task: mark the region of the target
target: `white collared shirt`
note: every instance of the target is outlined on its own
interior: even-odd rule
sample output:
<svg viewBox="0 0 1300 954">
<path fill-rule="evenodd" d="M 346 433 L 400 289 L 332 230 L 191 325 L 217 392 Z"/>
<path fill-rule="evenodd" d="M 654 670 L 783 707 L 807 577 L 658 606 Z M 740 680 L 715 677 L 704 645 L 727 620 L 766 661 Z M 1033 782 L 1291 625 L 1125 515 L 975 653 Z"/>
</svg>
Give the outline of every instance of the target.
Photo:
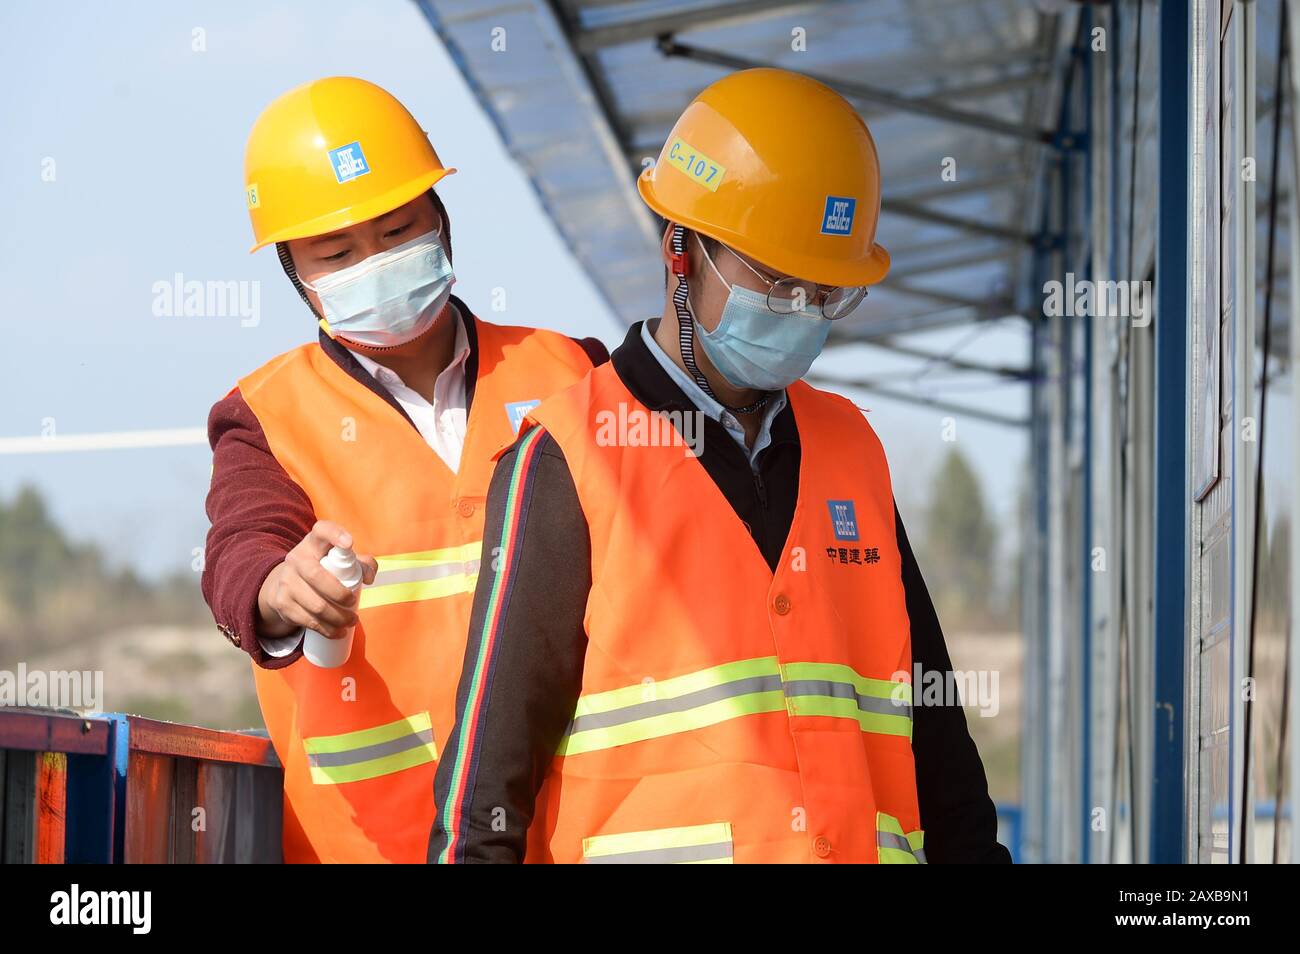
<svg viewBox="0 0 1300 954">
<path fill-rule="evenodd" d="M 450 311 L 456 323 L 455 341 L 452 360 L 438 375 L 435 382 L 433 403 L 429 402 L 415 390 L 407 386 L 396 372 L 382 365 L 366 354 L 348 349 L 356 359 L 395 399 L 411 419 L 426 442 L 453 472 L 458 472 L 467 429 L 467 385 L 465 373 L 469 352 L 468 337 L 463 320 L 453 304 Z"/>
<path fill-rule="evenodd" d="M 456 328 L 452 361 L 438 374 L 435 382 L 433 403 L 428 402 L 421 394 L 407 386 L 395 372 L 362 353 L 348 349 L 353 356 L 394 398 L 408 415 L 428 445 L 453 472 L 458 472 L 467 430 L 467 392 L 466 369 L 470 348 L 464 319 L 453 304 L 450 308 Z M 262 648 L 269 656 L 282 657 L 293 652 L 303 640 L 304 630 L 300 629 L 295 633 L 282 637 L 258 637 Z"/>
</svg>

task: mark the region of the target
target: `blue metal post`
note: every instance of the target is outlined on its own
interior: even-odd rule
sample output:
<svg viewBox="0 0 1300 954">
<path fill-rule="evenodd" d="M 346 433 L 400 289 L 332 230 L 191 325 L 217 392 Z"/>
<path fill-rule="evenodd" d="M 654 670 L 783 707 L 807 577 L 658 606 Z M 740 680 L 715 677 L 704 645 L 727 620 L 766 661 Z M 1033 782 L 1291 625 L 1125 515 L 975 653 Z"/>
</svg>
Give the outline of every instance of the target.
<svg viewBox="0 0 1300 954">
<path fill-rule="evenodd" d="M 1188 501 L 1188 396 L 1189 176 L 1189 91 L 1191 83 L 1191 4 L 1166 2 L 1159 5 L 1160 31 L 1159 169 L 1157 232 L 1157 309 L 1155 322 L 1154 521 L 1154 666 L 1153 773 L 1149 850 L 1151 863 L 1183 863 L 1186 859 L 1185 817 L 1186 813 L 1184 713 L 1187 633 Z"/>
<path fill-rule="evenodd" d="M 114 863 L 122 860 L 125 820 L 125 791 L 128 745 L 128 724 L 124 716 L 113 714 L 95 718 L 108 722 L 107 752 L 68 754 L 65 844 L 65 860 L 69 863 Z"/>
</svg>

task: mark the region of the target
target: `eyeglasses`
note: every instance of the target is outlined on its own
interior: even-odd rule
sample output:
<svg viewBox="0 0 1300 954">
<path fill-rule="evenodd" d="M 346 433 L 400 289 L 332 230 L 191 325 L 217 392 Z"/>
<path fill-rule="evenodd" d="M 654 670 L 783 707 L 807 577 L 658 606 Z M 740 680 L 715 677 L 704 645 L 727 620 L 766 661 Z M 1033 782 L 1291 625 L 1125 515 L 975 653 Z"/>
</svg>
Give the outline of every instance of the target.
<svg viewBox="0 0 1300 954">
<path fill-rule="evenodd" d="M 868 290 L 866 286 L 839 287 L 821 285 L 792 277 L 774 278 L 760 271 L 731 249 L 718 243 L 743 265 L 760 279 L 768 284 L 766 299 L 768 309 L 777 315 L 787 315 L 804 311 L 812 301 L 822 317 L 828 320 L 836 320 L 852 313 L 867 296 Z M 709 255 L 698 233 L 694 233 L 702 252 L 720 281 L 730 286 Z"/>
</svg>

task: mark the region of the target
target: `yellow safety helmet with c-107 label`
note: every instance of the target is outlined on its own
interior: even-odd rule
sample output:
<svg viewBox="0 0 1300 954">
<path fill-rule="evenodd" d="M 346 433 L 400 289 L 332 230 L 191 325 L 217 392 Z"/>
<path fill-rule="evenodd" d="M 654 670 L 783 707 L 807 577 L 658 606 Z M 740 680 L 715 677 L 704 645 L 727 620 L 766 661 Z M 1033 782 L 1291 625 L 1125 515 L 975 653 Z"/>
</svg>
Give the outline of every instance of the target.
<svg viewBox="0 0 1300 954">
<path fill-rule="evenodd" d="M 376 84 L 354 77 L 329 77 L 304 84 L 279 96 L 257 118 L 247 141 L 244 166 L 246 200 L 255 238 L 252 252 L 268 244 L 328 233 L 382 215 L 416 198 L 456 169 L 444 167 L 423 129 L 397 99 Z"/>
<path fill-rule="evenodd" d="M 637 183 L 642 199 L 663 218 L 715 239 L 778 272 L 828 286 L 863 286 L 881 281 L 889 269 L 889 254 L 875 241 L 880 205 L 880 167 L 874 142 L 864 120 L 844 98 L 821 82 L 784 70 L 764 68 L 736 72 L 710 85 L 691 102 L 674 126 L 656 163 L 642 172 Z"/>
</svg>

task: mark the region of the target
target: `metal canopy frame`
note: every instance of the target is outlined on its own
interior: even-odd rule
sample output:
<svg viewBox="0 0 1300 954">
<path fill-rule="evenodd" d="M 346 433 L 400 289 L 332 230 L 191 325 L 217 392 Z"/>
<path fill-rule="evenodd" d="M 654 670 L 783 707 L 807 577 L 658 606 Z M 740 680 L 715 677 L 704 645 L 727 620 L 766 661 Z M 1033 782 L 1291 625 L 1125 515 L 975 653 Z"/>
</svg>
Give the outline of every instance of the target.
<svg viewBox="0 0 1300 954">
<path fill-rule="evenodd" d="M 896 271 L 851 321 L 853 338 L 897 335 L 1019 313 L 1007 290 L 1021 286 L 1031 252 L 1058 239 L 1032 229 L 1026 204 L 1013 199 L 1034 178 L 1041 154 L 1079 146 L 1049 126 L 1051 76 L 1060 69 L 1057 14 L 1029 11 L 1014 0 L 875 0 L 871 2 L 760 0 L 532 0 L 501 5 L 455 0 L 415 0 L 418 7 L 447 46 L 577 255 L 619 318 L 628 323 L 659 312 L 663 299 L 655 220 L 634 195 L 634 177 L 656 154 L 671 124 L 695 92 L 727 70 L 775 64 L 820 79 L 854 102 L 875 127 L 885 169 L 906 185 L 883 198 L 881 233 L 895 253 Z M 512 17 L 526 19 L 548 47 L 545 59 L 530 46 L 522 56 L 484 56 L 480 50 L 494 25 L 509 26 Z M 556 115 L 582 112 L 601 149 L 576 141 L 559 128 L 547 143 L 535 115 L 549 109 Z M 946 263 L 926 251 L 973 237 L 985 243 L 987 258 L 959 255 Z M 941 181 L 931 158 L 955 154 L 965 168 L 955 181 Z M 593 209 L 607 210 L 618 222 L 595 235 L 585 231 Z M 790 23 L 808 30 L 808 50 L 791 52 Z M 557 170 L 566 159 L 591 169 L 591 177 Z M 909 298 L 947 306 L 915 313 L 904 304 Z M 512 52 L 532 38 L 510 34 Z M 917 157 L 924 154 L 928 178 L 918 174 Z"/>
</svg>

